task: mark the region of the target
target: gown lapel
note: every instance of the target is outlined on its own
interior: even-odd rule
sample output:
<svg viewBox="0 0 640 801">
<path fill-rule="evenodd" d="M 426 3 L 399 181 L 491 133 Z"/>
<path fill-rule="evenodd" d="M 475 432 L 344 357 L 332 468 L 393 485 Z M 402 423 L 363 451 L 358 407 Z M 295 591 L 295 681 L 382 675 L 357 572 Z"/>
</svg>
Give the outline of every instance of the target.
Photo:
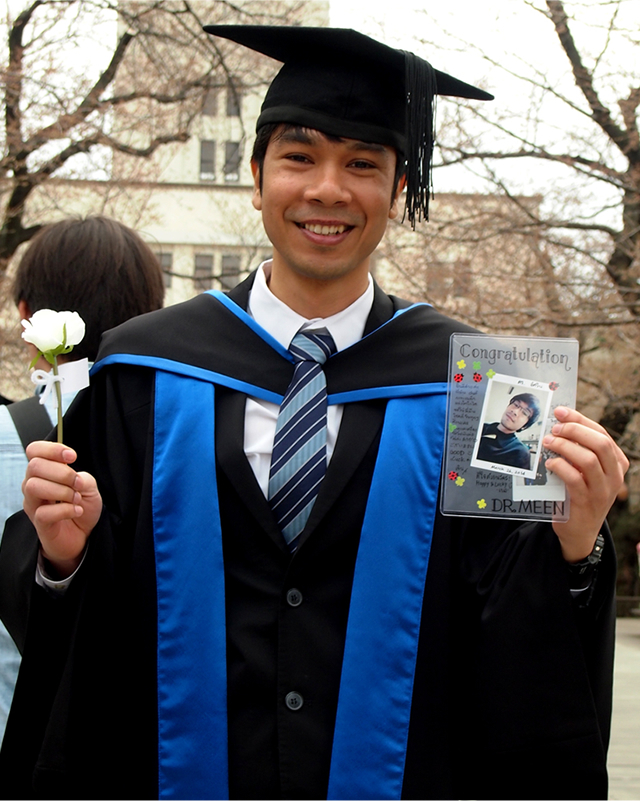
<svg viewBox="0 0 640 801">
<path fill-rule="evenodd" d="M 256 479 L 242 446 L 244 439 L 245 394 L 218 388 L 216 398 L 216 416 L 218 420 L 225 420 L 224 425 L 216 425 L 216 447 L 218 464 L 232 484 L 244 504 L 262 529 L 280 550 L 287 551 L 286 545 L 273 513 Z"/>
<path fill-rule="evenodd" d="M 234 486 L 245 506 L 251 513 L 263 530 L 280 550 L 287 551 L 286 545 L 273 513 L 257 481 L 243 448 L 246 393 L 230 392 L 218 390 L 216 405 L 216 415 L 219 420 L 225 420 L 225 424 L 217 426 L 216 444 L 218 463 Z M 229 297 L 243 309 L 247 310 L 249 296 L 255 273 L 229 292 Z"/>
</svg>

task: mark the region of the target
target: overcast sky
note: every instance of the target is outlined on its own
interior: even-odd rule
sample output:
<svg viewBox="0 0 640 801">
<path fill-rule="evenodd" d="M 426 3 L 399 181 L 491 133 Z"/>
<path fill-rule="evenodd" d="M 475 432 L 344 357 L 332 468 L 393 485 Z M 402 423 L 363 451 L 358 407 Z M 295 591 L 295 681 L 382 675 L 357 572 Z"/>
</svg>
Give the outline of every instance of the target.
<svg viewBox="0 0 640 801">
<path fill-rule="evenodd" d="M 575 87 L 569 61 L 561 49 L 552 23 L 533 6 L 546 9 L 544 0 L 384 0 L 331 0 L 331 25 L 353 27 L 393 46 L 414 51 L 426 58 L 436 67 L 472 84 L 476 83 L 496 95 L 488 114 L 521 114 L 526 118 L 529 112 L 528 85 L 509 75 L 501 66 L 530 77 L 545 75 L 545 81 L 583 109 L 586 105 L 582 94 Z M 636 44 L 619 41 L 611 49 L 611 71 L 616 80 L 597 84 L 602 97 L 615 114 L 619 113 L 616 101 L 624 96 L 625 84 L 630 81 L 624 70 L 637 73 L 640 23 L 640 0 L 622 0 L 618 10 L 617 23 L 629 29 Z M 588 68 L 607 44 L 607 26 L 616 3 L 599 0 L 567 0 L 565 6 L 571 17 L 571 31 Z M 593 136 L 594 124 L 585 114 L 570 112 L 547 92 L 541 102 L 543 125 L 536 128 L 536 136 L 545 136 L 550 147 L 562 148 L 564 140 Z M 534 192 L 543 175 L 548 180 L 549 170 L 538 161 L 535 165 L 509 161 L 509 170 L 522 176 L 523 190 Z M 472 189 L 473 179 L 447 170 L 435 172 L 436 188 L 460 190 L 465 186 Z M 605 58 L 598 68 L 598 76 L 607 76 L 607 66 Z"/>
<path fill-rule="evenodd" d="M 449 0 L 445 3 L 431 0 L 400 0 L 365 2 L 361 0 L 331 0 L 331 25 L 352 27 L 398 48 L 410 50 L 424 57 L 439 69 L 472 84 L 478 84 L 497 96 L 491 107 L 518 109 L 511 95 L 521 97 L 522 91 L 506 73 L 489 62 L 483 54 L 500 63 L 510 62 L 509 51 L 516 45 L 521 59 L 526 62 L 530 53 L 534 62 L 539 56 L 542 42 L 554 33 L 550 23 L 519 0 Z M 482 182 L 476 180 L 467 167 L 435 171 L 434 179 L 436 191 L 487 191 Z M 546 45 L 547 60 L 556 55 L 554 47 Z M 526 165 L 515 165 L 526 183 Z M 438 106 L 438 118 L 442 120 L 444 100 Z M 525 192 L 534 191 L 533 187 L 522 187 Z"/>
<path fill-rule="evenodd" d="M 523 0 L 422 0 L 391 0 L 367 2 L 360 0 L 331 0 L 331 25 L 353 27 L 395 46 L 413 50 L 426 57 L 438 67 L 446 70 L 462 72 L 462 77 L 472 82 L 474 73 L 484 75 L 490 73 L 482 58 L 482 51 L 496 58 L 516 46 L 523 59 L 540 57 L 540 44 L 552 31 L 550 24 L 539 14 L 528 8 Z M 453 55 L 445 50 L 453 43 L 450 34 L 458 36 L 461 42 L 469 42 L 478 47 L 478 52 L 468 48 L 466 54 Z M 421 45 L 421 41 L 433 42 L 433 46 Z M 490 79 L 498 80 L 496 75 L 489 75 Z"/>
</svg>

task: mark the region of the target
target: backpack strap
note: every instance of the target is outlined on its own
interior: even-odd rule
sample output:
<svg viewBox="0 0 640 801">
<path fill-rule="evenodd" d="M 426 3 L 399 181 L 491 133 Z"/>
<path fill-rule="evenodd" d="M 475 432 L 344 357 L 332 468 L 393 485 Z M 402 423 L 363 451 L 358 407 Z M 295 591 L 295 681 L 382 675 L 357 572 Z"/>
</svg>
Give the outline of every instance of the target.
<svg viewBox="0 0 640 801">
<path fill-rule="evenodd" d="M 49 416 L 44 406 L 39 401 L 39 397 L 34 396 L 24 400 L 10 404 L 6 407 L 12 419 L 24 449 L 33 441 L 45 439 L 53 427 Z"/>
</svg>

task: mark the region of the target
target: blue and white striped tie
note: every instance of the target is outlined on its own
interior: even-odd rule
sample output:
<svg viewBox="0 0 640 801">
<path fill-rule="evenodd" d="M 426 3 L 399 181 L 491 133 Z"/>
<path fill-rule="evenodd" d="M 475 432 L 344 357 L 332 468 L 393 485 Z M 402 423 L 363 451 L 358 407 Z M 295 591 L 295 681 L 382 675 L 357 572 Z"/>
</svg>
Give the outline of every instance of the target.
<svg viewBox="0 0 640 801">
<path fill-rule="evenodd" d="M 281 405 L 277 422 L 269 478 L 268 497 L 285 539 L 292 552 L 297 546 L 297 539 L 304 528 L 319 490 L 319 486 L 326 472 L 327 402 L 326 380 L 322 366 L 336 348 L 332 338 L 326 329 L 314 331 L 299 332 L 293 339 L 289 350 L 296 360 L 294 373 Z"/>
</svg>

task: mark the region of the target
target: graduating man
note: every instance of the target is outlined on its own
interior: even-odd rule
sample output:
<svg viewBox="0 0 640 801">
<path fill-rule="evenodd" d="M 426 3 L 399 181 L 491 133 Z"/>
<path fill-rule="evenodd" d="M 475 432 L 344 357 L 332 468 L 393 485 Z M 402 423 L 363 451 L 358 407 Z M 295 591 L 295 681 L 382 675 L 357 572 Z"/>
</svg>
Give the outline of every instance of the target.
<svg viewBox="0 0 640 801">
<path fill-rule="evenodd" d="M 574 410 L 560 409 L 548 443 L 561 457 L 546 464 L 568 484 L 571 521 L 552 525 L 441 517 L 438 510 L 449 335 L 467 329 L 430 309 L 384 295 L 369 277 L 369 261 L 407 185 L 407 215 L 412 222 L 427 213 L 435 93 L 489 100 L 487 94 L 438 71 L 422 60 L 347 30 L 217 26 L 207 29 L 285 62 L 264 100 L 252 162 L 257 207 L 273 246 L 273 258 L 230 294 L 210 293 L 118 328 L 105 337 L 91 387 L 68 414 L 65 445 L 45 442 L 30 445 L 24 507 L 38 534 L 25 548 L 25 519 L 15 518 L 6 527 L 2 611 L 25 655 L 0 764 L 6 791 L 31 797 L 292 798 L 509 798 L 604 797 L 611 684 L 614 550 L 602 526 L 629 463 L 603 429 Z M 33 582 L 39 550 L 43 567 Z M 57 577 L 66 589 L 55 598 Z"/>
</svg>

